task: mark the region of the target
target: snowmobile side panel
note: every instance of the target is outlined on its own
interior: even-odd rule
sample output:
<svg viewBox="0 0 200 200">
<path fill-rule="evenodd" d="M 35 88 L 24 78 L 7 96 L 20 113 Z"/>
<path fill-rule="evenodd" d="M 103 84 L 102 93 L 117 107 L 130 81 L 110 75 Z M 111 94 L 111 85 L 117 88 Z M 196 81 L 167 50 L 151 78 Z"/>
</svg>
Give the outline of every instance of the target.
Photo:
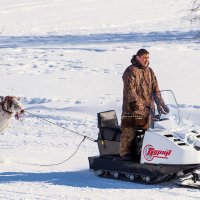
<svg viewBox="0 0 200 200">
<path fill-rule="evenodd" d="M 141 163 L 164 164 L 179 165 L 183 164 L 181 165 L 195 164 L 200 163 L 200 151 L 197 151 L 193 146 L 187 145 L 183 142 L 177 141 L 171 134 L 171 138 L 168 132 L 164 131 L 157 131 L 153 130 L 151 131 L 147 131 L 145 134 L 144 140 L 143 141 L 141 159 Z"/>
</svg>

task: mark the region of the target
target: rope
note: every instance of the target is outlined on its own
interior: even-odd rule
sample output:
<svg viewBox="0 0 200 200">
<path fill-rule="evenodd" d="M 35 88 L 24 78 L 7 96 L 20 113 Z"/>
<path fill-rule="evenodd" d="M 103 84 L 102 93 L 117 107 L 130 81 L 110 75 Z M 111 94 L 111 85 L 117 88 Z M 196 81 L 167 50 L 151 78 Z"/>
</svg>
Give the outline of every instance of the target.
<svg viewBox="0 0 200 200">
<path fill-rule="evenodd" d="M 53 122 L 38 116 L 29 112 L 25 110 L 24 111 L 24 112 L 29 114 L 42 120 L 52 124 L 59 127 L 64 129 L 70 132 L 74 133 L 87 139 L 93 142 L 96 142 L 96 140 L 90 137 L 79 133 L 75 131 L 69 129 L 65 127 L 59 125 Z"/>
<path fill-rule="evenodd" d="M 83 142 L 85 141 L 86 137 L 84 137 L 81 142 L 80 142 L 78 146 L 73 154 L 63 161 L 58 163 L 46 164 L 42 164 L 30 163 L 16 162 L 15 163 L 26 165 L 37 166 L 44 167 L 51 166 L 55 166 L 60 165 L 68 161 L 76 154 L 80 147 Z"/>
<path fill-rule="evenodd" d="M 76 134 L 83 137 L 82 141 L 81 141 L 76 149 L 73 154 L 63 161 L 58 163 L 46 164 L 42 164 L 30 163 L 16 162 L 15 160 L 15 163 L 26 165 L 39 166 L 41 167 L 54 166 L 60 165 L 70 160 L 77 152 L 81 146 L 81 145 L 85 140 L 86 139 L 90 140 L 91 141 L 96 142 L 96 140 L 90 137 L 79 133 L 64 127 L 50 121 L 46 119 L 40 117 L 25 110 L 24 109 L 24 113 L 27 113 L 42 120 L 52 124 L 59 127 L 64 129 L 68 131 Z"/>
</svg>

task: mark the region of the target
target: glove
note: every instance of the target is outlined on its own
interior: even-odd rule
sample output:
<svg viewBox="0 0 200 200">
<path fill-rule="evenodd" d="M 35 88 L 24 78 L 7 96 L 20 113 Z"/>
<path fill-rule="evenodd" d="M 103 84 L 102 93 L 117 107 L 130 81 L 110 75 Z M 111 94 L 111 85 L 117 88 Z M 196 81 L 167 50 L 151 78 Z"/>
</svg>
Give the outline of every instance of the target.
<svg viewBox="0 0 200 200">
<path fill-rule="evenodd" d="M 164 104 L 161 105 L 160 103 L 159 105 L 157 105 L 158 112 L 161 114 L 166 114 L 170 112 L 170 109 L 168 108 L 169 107 Z"/>
</svg>

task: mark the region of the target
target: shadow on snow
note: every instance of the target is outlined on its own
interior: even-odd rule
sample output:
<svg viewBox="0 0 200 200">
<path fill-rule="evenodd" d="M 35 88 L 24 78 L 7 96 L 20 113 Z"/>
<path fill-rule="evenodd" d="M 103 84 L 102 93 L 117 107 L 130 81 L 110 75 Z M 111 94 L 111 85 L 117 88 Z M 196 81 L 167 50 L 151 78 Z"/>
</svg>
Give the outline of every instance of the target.
<svg viewBox="0 0 200 200">
<path fill-rule="evenodd" d="M 92 173 L 87 170 L 81 170 L 83 171 L 61 172 L 50 172 L 38 173 L 16 172 L 8 172 L 0 173 L 0 184 L 2 184 L 14 182 L 41 182 L 56 185 L 62 185 L 76 187 L 85 187 L 103 189 L 145 189 L 160 188 L 165 187 L 167 186 L 157 185 L 147 185 L 136 183 L 127 182 L 123 181 L 110 179 L 102 178 L 96 176 Z"/>
<path fill-rule="evenodd" d="M 188 31 L 184 32 L 174 31 L 167 31 L 165 32 L 154 32 L 144 33 L 140 32 L 126 33 L 105 33 L 99 34 L 77 35 L 56 35 L 34 36 L 0 36 L 0 48 L 11 48 L 24 47 L 33 46 L 37 47 L 39 45 L 43 46 L 47 45 L 71 45 L 90 44 L 94 44 L 117 43 L 124 43 L 157 42 L 165 42 L 172 43 L 181 41 L 186 42 L 191 41 L 196 42 L 200 42 L 198 37 L 199 31 Z M 102 50 L 96 49 L 97 52 Z M 87 48 L 82 50 L 88 50 Z"/>
</svg>

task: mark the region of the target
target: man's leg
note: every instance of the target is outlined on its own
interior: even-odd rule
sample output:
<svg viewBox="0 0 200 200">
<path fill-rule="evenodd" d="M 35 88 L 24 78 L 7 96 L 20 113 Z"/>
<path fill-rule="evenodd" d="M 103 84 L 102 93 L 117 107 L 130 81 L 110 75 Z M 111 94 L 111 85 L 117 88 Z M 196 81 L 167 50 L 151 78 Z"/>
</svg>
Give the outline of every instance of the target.
<svg viewBox="0 0 200 200">
<path fill-rule="evenodd" d="M 122 128 L 122 133 L 120 139 L 120 156 L 125 156 L 123 155 L 131 154 L 131 148 L 133 141 L 134 138 L 136 134 L 136 129 L 134 128 Z"/>
</svg>

